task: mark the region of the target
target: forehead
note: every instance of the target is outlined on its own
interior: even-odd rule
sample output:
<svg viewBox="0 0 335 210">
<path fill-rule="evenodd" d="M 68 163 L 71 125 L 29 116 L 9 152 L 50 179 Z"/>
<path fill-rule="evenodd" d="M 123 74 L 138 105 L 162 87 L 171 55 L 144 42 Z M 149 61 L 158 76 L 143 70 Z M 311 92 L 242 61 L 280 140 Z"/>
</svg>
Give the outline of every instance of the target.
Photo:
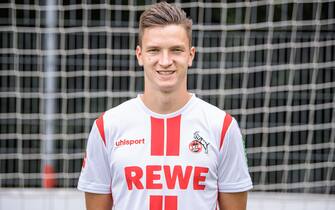
<svg viewBox="0 0 335 210">
<path fill-rule="evenodd" d="M 188 34 L 185 28 L 181 25 L 176 25 L 172 24 L 172 25 L 161 26 L 149 27 L 144 29 L 142 39 L 142 45 L 146 46 L 147 45 L 159 45 L 172 44 L 172 43 L 176 44 L 189 45 L 189 39 Z"/>
</svg>

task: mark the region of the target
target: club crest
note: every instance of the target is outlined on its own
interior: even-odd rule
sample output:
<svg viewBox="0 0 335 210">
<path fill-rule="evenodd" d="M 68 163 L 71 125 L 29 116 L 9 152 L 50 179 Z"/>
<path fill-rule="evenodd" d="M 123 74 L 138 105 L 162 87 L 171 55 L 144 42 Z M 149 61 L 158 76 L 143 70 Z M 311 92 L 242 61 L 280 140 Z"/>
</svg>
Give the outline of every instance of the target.
<svg viewBox="0 0 335 210">
<path fill-rule="evenodd" d="M 208 155 L 208 149 L 209 143 L 204 140 L 199 134 L 199 131 L 195 131 L 197 132 L 194 132 L 193 137 L 194 138 L 189 145 L 189 150 L 195 153 L 200 153 L 203 149 L 206 155 L 207 153 Z"/>
</svg>

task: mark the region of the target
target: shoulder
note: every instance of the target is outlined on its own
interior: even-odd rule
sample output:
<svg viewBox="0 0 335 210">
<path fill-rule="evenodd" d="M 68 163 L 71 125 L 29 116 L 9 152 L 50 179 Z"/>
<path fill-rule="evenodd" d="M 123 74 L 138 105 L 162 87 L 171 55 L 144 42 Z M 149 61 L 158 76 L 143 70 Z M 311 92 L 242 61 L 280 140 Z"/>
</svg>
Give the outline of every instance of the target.
<svg viewBox="0 0 335 210">
<path fill-rule="evenodd" d="M 134 109 L 136 109 L 136 98 L 132 98 L 134 99 L 130 99 L 124 102 L 119 105 L 109 109 L 106 111 L 101 113 L 95 121 L 97 123 L 101 123 L 103 122 L 104 124 L 109 123 L 116 120 L 116 119 L 125 118 L 131 114 L 134 113 Z"/>
<path fill-rule="evenodd" d="M 140 113 L 138 111 L 137 99 L 133 98 L 126 101 L 104 112 L 100 114 L 96 121 L 101 120 L 103 119 L 105 126 L 109 127 L 114 125 L 113 124 L 122 122 L 128 119 L 129 119 L 133 118 L 136 113 Z"/>
<path fill-rule="evenodd" d="M 96 119 L 93 126 L 94 130 L 98 131 L 99 134 L 101 138 L 104 142 L 106 144 L 108 143 L 108 139 L 111 139 L 111 135 L 116 131 L 124 124 L 134 118 L 134 113 L 138 113 L 137 108 L 136 102 L 136 98 L 125 101 L 121 104 L 106 111 L 100 114 L 98 118 L 96 118 Z"/>
<path fill-rule="evenodd" d="M 134 111 L 137 107 L 137 105 L 136 104 L 138 99 L 136 98 L 132 98 L 134 99 L 130 99 L 106 111 L 105 114 L 107 116 L 113 116 L 115 119 L 115 117 L 126 116 L 133 113 L 131 112 Z"/>
<path fill-rule="evenodd" d="M 223 110 L 199 98 L 197 98 L 197 103 L 194 114 L 195 114 L 206 123 L 207 126 L 211 131 L 214 136 L 215 139 L 217 139 L 218 147 L 221 148 L 224 140 L 231 129 L 232 125 L 233 127 L 236 122 L 235 120 L 230 114 Z"/>
<path fill-rule="evenodd" d="M 197 112 L 202 114 L 212 122 L 215 121 L 218 123 L 221 123 L 226 115 L 230 115 L 227 112 L 199 98 L 196 98 L 197 102 Z"/>
</svg>

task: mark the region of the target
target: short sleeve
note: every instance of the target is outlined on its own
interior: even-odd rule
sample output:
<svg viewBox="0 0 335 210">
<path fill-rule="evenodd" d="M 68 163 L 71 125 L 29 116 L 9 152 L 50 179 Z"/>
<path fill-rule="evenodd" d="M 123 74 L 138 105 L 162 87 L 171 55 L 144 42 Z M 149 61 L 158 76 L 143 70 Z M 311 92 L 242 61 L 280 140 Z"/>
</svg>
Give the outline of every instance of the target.
<svg viewBox="0 0 335 210">
<path fill-rule="evenodd" d="M 99 128 L 99 122 L 95 121 L 94 125 L 92 127 L 87 143 L 86 154 L 83 163 L 83 165 L 77 188 L 82 191 L 87 192 L 102 194 L 107 194 L 111 193 L 111 175 L 109 163 L 109 158 L 108 158 L 106 145 L 104 134 L 101 133 L 103 129 Z"/>
<path fill-rule="evenodd" d="M 224 137 L 223 142 L 222 148 L 220 148 L 218 172 L 218 184 L 219 192 L 241 192 L 246 191 L 252 188 L 252 182 L 249 173 L 245 153 L 243 140 L 240 129 L 235 119 L 233 119 L 230 124 L 228 128 L 227 132 Z"/>
</svg>

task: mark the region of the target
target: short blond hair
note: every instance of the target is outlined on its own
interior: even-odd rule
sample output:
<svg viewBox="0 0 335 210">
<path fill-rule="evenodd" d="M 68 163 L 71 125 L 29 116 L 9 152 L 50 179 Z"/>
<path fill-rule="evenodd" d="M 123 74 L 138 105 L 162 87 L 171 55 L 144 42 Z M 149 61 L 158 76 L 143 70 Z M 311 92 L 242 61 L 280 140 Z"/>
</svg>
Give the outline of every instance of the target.
<svg viewBox="0 0 335 210">
<path fill-rule="evenodd" d="M 185 29 L 187 33 L 189 39 L 190 47 L 192 44 L 192 20 L 187 17 L 185 11 L 178 7 L 174 5 L 170 4 L 166 2 L 161 2 L 153 5 L 142 13 L 140 17 L 139 28 L 139 33 L 138 38 L 140 47 L 142 45 L 142 41 L 144 30 L 151 27 L 160 27 L 174 24 L 177 25 L 182 25 Z"/>
</svg>

